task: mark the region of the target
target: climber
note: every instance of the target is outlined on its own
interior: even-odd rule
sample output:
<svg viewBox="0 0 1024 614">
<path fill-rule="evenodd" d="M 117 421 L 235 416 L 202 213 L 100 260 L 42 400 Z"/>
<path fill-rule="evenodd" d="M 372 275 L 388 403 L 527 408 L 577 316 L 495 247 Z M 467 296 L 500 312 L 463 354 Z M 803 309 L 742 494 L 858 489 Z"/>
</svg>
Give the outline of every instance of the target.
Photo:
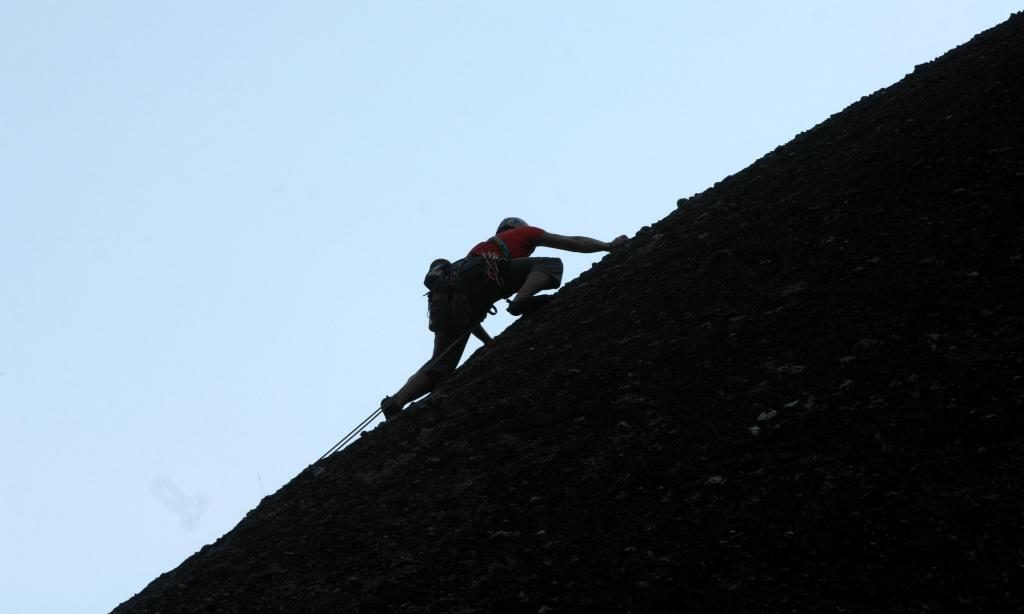
<svg viewBox="0 0 1024 614">
<path fill-rule="evenodd" d="M 382 401 L 381 409 L 387 419 L 395 417 L 407 403 L 432 391 L 436 385 L 456 368 L 463 352 L 470 332 L 486 344 L 491 340 L 480 324 L 496 301 L 503 299 L 510 301 L 506 311 L 513 315 L 522 315 L 539 309 L 552 295 L 537 295 L 539 291 L 560 287 L 563 269 L 562 260 L 550 257 L 530 257 L 537 247 L 548 247 L 573 252 L 588 253 L 611 250 L 627 241 L 625 234 L 607 242 L 587 237 L 557 235 L 529 225 L 520 218 L 510 217 L 501 221 L 493 237 L 474 246 L 466 257 L 453 263 L 440 259 L 433 262 L 424 282 L 428 289 L 428 311 L 430 315 L 430 328 L 435 334 L 432 360 L 414 374 L 398 392 Z"/>
</svg>

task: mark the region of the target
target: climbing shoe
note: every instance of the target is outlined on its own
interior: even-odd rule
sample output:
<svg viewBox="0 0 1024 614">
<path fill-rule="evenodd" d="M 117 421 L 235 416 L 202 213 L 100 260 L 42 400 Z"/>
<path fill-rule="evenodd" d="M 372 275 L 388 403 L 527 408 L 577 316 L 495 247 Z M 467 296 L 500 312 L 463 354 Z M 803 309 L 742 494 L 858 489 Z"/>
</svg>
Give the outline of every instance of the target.
<svg viewBox="0 0 1024 614">
<path fill-rule="evenodd" d="M 547 304 L 553 297 L 552 295 L 537 295 L 521 300 L 514 300 L 510 302 L 507 311 L 513 316 L 525 315 L 533 312 Z"/>
<path fill-rule="evenodd" d="M 390 420 L 400 414 L 402 408 L 396 404 L 391 396 L 385 396 L 381 402 L 380 408 L 386 420 Z"/>
</svg>

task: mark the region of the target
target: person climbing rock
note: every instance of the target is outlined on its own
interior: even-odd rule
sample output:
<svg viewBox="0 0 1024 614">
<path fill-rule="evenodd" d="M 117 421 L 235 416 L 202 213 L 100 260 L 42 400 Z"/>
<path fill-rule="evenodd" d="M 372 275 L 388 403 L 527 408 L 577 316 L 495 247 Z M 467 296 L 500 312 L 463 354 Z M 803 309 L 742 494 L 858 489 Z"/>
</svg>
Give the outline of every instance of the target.
<svg viewBox="0 0 1024 614">
<path fill-rule="evenodd" d="M 443 259 L 434 260 L 423 283 L 428 287 L 428 312 L 430 316 L 430 330 L 435 333 L 432 360 L 412 376 L 400 390 L 382 401 L 381 409 L 387 419 L 396 417 L 407 403 L 430 392 L 455 369 L 464 351 L 470 331 L 486 344 L 491 339 L 480 324 L 498 299 L 510 300 L 506 311 L 517 316 L 534 311 L 550 300 L 551 295 L 538 295 L 540 291 L 560 287 L 563 270 L 562 260 L 551 257 L 530 257 L 537 247 L 548 247 L 571 252 L 590 253 L 611 250 L 627 241 L 624 234 L 608 242 L 582 236 L 566 236 L 554 234 L 528 224 L 520 218 L 510 217 L 501 221 L 493 237 L 474 246 L 465 258 L 453 263 Z"/>
</svg>

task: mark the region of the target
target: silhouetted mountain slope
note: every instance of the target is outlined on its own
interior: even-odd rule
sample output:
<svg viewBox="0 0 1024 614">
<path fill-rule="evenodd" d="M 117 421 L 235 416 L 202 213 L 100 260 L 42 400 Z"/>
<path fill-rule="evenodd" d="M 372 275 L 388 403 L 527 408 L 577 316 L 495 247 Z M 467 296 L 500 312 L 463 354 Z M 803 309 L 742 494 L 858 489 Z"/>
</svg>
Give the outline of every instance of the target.
<svg viewBox="0 0 1024 614">
<path fill-rule="evenodd" d="M 513 325 L 490 347 L 481 350 L 425 403 L 377 429 L 267 498 L 232 531 L 155 581 L 116 612 L 474 612 L 1017 611 L 1024 578 L 1021 411 L 1024 404 L 1024 253 L 1024 14 L 1018 14 L 892 86 L 871 95 L 680 206 L 569 285 L 542 311 Z"/>
</svg>

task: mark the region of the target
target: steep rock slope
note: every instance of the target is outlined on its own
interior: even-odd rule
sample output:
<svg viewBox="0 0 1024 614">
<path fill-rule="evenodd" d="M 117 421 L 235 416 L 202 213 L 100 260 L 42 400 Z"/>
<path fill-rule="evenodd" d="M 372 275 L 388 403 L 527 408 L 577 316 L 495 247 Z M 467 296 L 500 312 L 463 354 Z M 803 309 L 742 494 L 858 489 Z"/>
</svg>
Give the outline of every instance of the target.
<svg viewBox="0 0 1024 614">
<path fill-rule="evenodd" d="M 1019 610 L 1024 573 L 1022 406 L 1024 402 L 1024 211 L 1024 14 L 1018 14 L 893 85 L 862 100 L 701 194 L 680 201 L 678 209 L 563 289 L 544 310 L 510 327 L 492 346 L 481 350 L 427 402 L 371 432 L 268 497 L 228 534 L 159 578 L 115 612 L 480 612 L 997 611 Z"/>
</svg>

